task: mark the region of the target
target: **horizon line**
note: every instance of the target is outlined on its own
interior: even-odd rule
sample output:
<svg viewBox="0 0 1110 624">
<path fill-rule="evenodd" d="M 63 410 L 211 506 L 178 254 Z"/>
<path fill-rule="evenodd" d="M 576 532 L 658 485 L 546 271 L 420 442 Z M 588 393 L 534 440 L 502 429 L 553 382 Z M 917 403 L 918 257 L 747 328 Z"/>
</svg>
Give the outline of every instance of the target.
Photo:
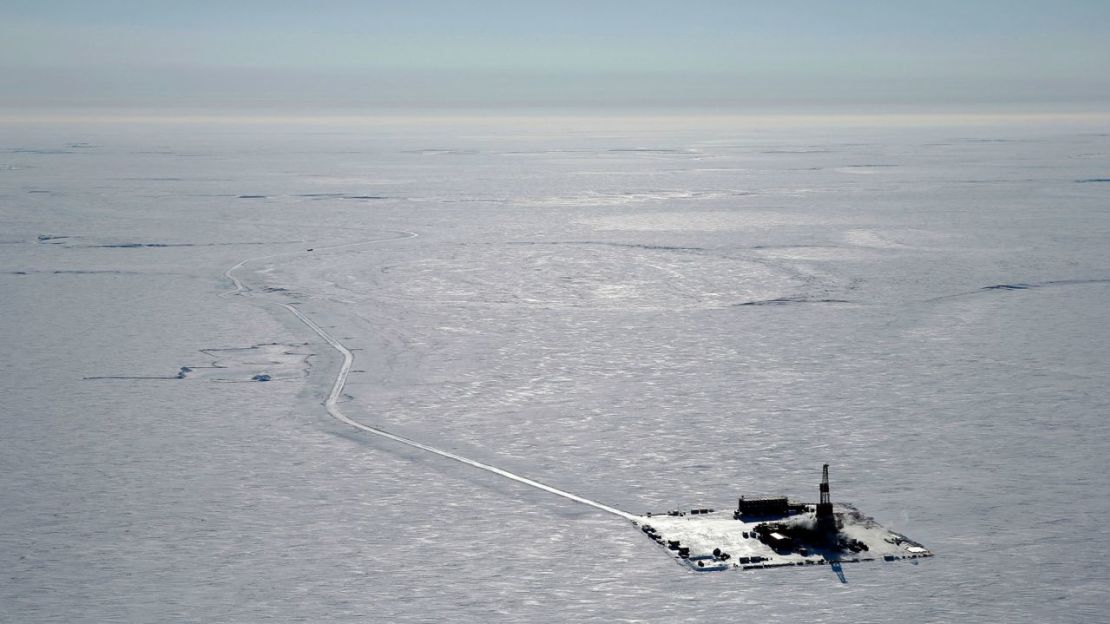
<svg viewBox="0 0 1110 624">
<path fill-rule="evenodd" d="M 650 123 L 682 122 L 687 123 L 700 121 L 744 125 L 755 123 L 762 125 L 947 125 L 1072 122 L 1077 123 L 1110 122 L 1110 111 L 1056 112 L 1037 111 L 1019 112 L 1010 111 L 856 112 L 773 112 L 663 111 L 643 112 L 593 111 L 589 112 L 497 110 L 473 111 L 449 114 L 438 111 L 379 111 L 363 113 L 276 113 L 255 114 L 238 112 L 121 112 L 58 111 L 52 112 L 17 110 L 8 112 L 0 107 L 0 124 L 72 124 L 76 123 L 140 125 L 180 124 L 239 125 L 292 125 L 305 126 L 364 125 L 369 126 L 409 122 L 427 124 L 478 123 L 500 123 L 617 122 Z"/>
</svg>

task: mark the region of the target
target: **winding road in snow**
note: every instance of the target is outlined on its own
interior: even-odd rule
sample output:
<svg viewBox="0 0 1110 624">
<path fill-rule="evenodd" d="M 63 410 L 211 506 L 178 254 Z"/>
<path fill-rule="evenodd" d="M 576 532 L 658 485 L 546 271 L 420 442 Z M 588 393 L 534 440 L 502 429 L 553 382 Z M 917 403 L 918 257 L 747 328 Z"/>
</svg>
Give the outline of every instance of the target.
<svg viewBox="0 0 1110 624">
<path fill-rule="evenodd" d="M 353 420 L 341 411 L 338 404 L 351 369 L 354 359 L 352 352 L 338 340 L 292 304 L 276 304 L 287 310 L 343 356 L 343 361 L 324 404 L 327 412 L 336 419 L 359 430 L 471 466 L 523 484 L 606 512 L 632 521 L 635 515 L 587 498 L 562 490 L 509 471 L 481 462 Z M 228 269 L 224 274 L 234 284 L 234 289 L 223 295 L 239 295 L 252 290 L 233 274 L 250 262 L 292 254 L 280 253 L 245 259 Z M 369 240 L 325 247 L 316 247 L 317 252 L 417 237 L 415 232 L 404 232 L 402 236 Z"/>
</svg>

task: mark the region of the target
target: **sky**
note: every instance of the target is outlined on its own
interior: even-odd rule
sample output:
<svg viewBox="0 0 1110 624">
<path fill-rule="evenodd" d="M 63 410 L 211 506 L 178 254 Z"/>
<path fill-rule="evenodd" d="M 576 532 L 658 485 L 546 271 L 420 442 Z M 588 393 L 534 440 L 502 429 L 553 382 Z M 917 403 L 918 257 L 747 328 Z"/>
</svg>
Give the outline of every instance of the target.
<svg viewBox="0 0 1110 624">
<path fill-rule="evenodd" d="M 904 110 L 1110 110 L 1110 0 L 947 0 L 913 1 L 816 0 L 514 1 L 190 0 L 3 0 L 0 4 L 0 109 L 138 109 L 278 111 L 468 110 L 486 108 L 636 110 L 697 109 L 725 111 L 881 109 Z"/>
</svg>

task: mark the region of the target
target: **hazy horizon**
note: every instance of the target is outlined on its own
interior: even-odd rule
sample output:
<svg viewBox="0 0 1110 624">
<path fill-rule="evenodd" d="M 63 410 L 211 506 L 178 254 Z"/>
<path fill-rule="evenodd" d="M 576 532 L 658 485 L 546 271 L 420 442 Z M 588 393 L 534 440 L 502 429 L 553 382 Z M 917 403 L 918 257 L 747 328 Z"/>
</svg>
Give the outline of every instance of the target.
<svg viewBox="0 0 1110 624">
<path fill-rule="evenodd" d="M 1103 70 L 1110 55 L 1110 4 L 1089 1 L 1049 2 L 905 3 L 793 1 L 770 7 L 757 3 L 570 2 L 557 5 L 484 1 L 461 6 L 440 2 L 393 4 L 373 2 L 210 3 L 32 2 L 17 0 L 0 9 L 0 110 L 192 110 L 287 114 L 461 110 L 686 111 L 749 113 L 786 111 L 1039 112 L 1110 110 L 1110 81 Z"/>
</svg>

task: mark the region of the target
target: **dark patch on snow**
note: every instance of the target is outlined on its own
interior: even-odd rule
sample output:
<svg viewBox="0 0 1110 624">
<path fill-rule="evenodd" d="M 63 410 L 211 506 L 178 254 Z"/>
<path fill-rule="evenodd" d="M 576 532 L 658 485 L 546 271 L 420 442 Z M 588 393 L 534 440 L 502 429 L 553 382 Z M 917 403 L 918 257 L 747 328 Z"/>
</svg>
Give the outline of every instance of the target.
<svg viewBox="0 0 1110 624">
<path fill-rule="evenodd" d="M 983 287 L 979 290 L 1026 290 L 1034 288 L 1039 288 L 1055 286 L 1102 284 L 1110 283 L 1110 279 L 1072 279 L 1070 280 L 1052 280 L 1036 283 L 1023 283 L 1001 284 Z"/>
<path fill-rule="evenodd" d="M 128 152 L 129 154 L 142 155 L 164 155 L 178 157 L 202 157 L 206 154 L 185 152 L 178 152 L 170 150 L 138 150 Z"/>
<path fill-rule="evenodd" d="M 260 199 L 267 198 L 267 195 L 249 194 L 241 194 L 236 197 L 242 199 Z"/>
<path fill-rule="evenodd" d="M 312 193 L 308 194 L 299 194 L 294 196 L 317 200 L 332 199 L 367 200 L 376 200 L 389 199 L 389 196 L 371 195 L 353 195 L 341 193 Z"/>
<path fill-rule="evenodd" d="M 48 273 L 59 275 L 65 274 L 66 275 L 106 274 L 113 274 L 120 275 L 124 274 L 137 275 L 142 273 L 135 271 L 111 270 L 53 270 Z"/>
<path fill-rule="evenodd" d="M 476 150 L 440 149 L 416 149 L 414 150 L 402 150 L 402 153 L 425 155 L 475 155 L 480 153 Z"/>
<path fill-rule="evenodd" d="M 602 241 L 510 241 L 506 244 L 515 245 L 528 245 L 543 246 L 566 245 L 593 246 L 604 246 L 640 249 L 662 251 L 705 251 L 705 248 L 697 247 L 642 244 L 625 243 Z"/>
<path fill-rule="evenodd" d="M 293 349 L 304 346 L 308 343 L 294 344 L 267 343 L 244 348 L 200 349 L 202 353 L 212 358 L 212 363 L 208 365 L 181 366 L 173 376 L 135 375 L 109 375 L 84 377 L 85 380 L 180 380 L 193 377 L 192 373 L 199 371 L 200 379 L 214 382 L 229 383 L 267 382 L 274 379 L 271 373 L 255 372 L 261 367 L 271 368 L 275 365 L 290 367 L 297 366 L 293 357 L 307 367 L 307 358 L 312 354 L 298 353 Z M 274 347 L 279 347 L 280 354 L 276 353 Z M 271 357 L 266 357 L 268 347 Z M 263 357 L 267 362 L 257 361 Z M 282 356 L 292 356 L 285 358 L 282 362 Z"/>
<path fill-rule="evenodd" d="M 1039 282 L 1019 282 L 998 284 L 982 287 L 977 290 L 932 298 L 925 301 L 931 302 L 950 299 L 989 292 L 1006 291 L 1022 291 L 1043 288 L 1064 286 L 1110 284 L 1110 278 L 1093 278 L 1089 279 L 1050 280 Z"/>
<path fill-rule="evenodd" d="M 650 154 L 654 153 L 661 154 L 680 154 L 695 153 L 688 150 L 684 150 L 664 148 L 613 148 L 606 151 L 613 153 L 646 153 Z"/>
<path fill-rule="evenodd" d="M 78 275 L 87 274 L 142 274 L 134 271 L 112 270 L 55 270 L 49 272 L 53 274 L 74 274 Z"/>
<path fill-rule="evenodd" d="M 992 138 L 961 137 L 954 140 L 963 143 L 1001 143 L 1022 142 L 1026 142 L 1008 139 Z"/>
<path fill-rule="evenodd" d="M 974 179 L 953 181 L 965 184 L 994 184 L 1007 183 L 1030 182 L 1035 182 L 1036 180 L 1032 178 L 1012 178 L 1008 179 L 1002 178 L 996 178 L 994 179 Z"/>
<path fill-rule="evenodd" d="M 827 298 L 823 299 L 813 299 L 802 297 L 783 297 L 774 299 L 750 301 L 734 304 L 734 307 L 749 306 L 783 305 L 792 304 L 821 303 L 852 303 L 851 301 L 845 300 Z"/>
<path fill-rule="evenodd" d="M 36 236 L 39 242 L 56 241 L 71 238 L 70 236 L 66 235 L 49 235 L 44 234 Z"/>
<path fill-rule="evenodd" d="M 180 372 L 176 375 L 172 376 L 88 376 L 81 378 L 84 380 L 176 380 L 184 378 L 184 374 Z"/>
<path fill-rule="evenodd" d="M 570 154 L 591 153 L 595 153 L 595 150 L 585 149 L 542 149 L 540 150 L 513 150 L 500 152 L 501 155 L 535 155 L 558 154 Z"/>
<path fill-rule="evenodd" d="M 1110 178 L 1089 178 L 1085 179 L 1081 179 L 1075 181 L 1078 183 L 1110 183 Z"/>
<path fill-rule="evenodd" d="M 1106 284 L 1110 283 L 1110 279 L 1102 278 L 1096 278 L 1092 279 L 1083 279 L 1061 280 L 1056 280 L 1045 282 L 1044 285 L 1074 285 L 1097 284 Z"/>
<path fill-rule="evenodd" d="M 71 154 L 74 152 L 67 150 L 43 148 L 15 148 L 8 151 L 9 153 L 18 154 L 50 155 Z"/>
<path fill-rule="evenodd" d="M 605 243 L 608 245 L 613 246 L 632 248 L 637 248 L 649 250 L 672 251 L 704 251 L 704 248 L 696 247 L 674 246 L 662 245 L 640 244 Z"/>
<path fill-rule="evenodd" d="M 265 242 L 251 241 L 249 242 L 196 243 L 153 243 L 131 242 L 97 244 L 93 245 L 74 245 L 69 247 L 76 248 L 102 248 L 123 249 L 156 248 L 197 247 L 234 246 L 235 245 L 261 245 L 295 243 L 301 241 L 287 241 Z"/>
<path fill-rule="evenodd" d="M 820 149 L 773 149 L 771 150 L 766 150 L 759 152 L 763 154 L 806 154 L 829 153 L 836 153 L 838 150 Z"/>
<path fill-rule="evenodd" d="M 982 287 L 982 290 L 1023 290 L 1035 287 L 1034 285 L 1018 283 L 1016 284 L 1001 284 Z"/>
<path fill-rule="evenodd" d="M 790 249 L 830 248 L 833 249 L 847 249 L 849 248 L 837 245 L 819 244 L 785 244 L 781 245 L 755 245 L 746 248 L 750 250 L 767 250 Z"/>
<path fill-rule="evenodd" d="M 5 272 L 4 274 L 15 275 L 48 274 L 46 275 L 150 275 L 150 273 L 145 273 L 137 271 L 115 270 L 75 269 L 59 269 L 57 270 L 17 270 Z"/>
</svg>

